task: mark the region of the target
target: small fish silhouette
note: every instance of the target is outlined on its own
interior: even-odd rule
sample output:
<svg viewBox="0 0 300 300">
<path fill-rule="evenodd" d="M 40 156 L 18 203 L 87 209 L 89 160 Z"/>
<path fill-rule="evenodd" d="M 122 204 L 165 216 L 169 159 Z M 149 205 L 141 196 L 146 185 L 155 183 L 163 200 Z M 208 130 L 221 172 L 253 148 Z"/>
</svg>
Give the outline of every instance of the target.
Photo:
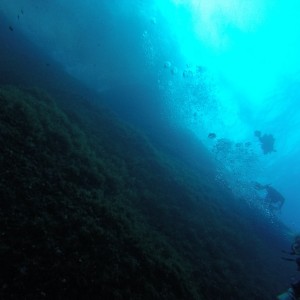
<svg viewBox="0 0 300 300">
<path fill-rule="evenodd" d="M 209 133 L 208 136 L 209 139 L 215 139 L 216 138 L 216 134 L 214 133 Z"/>
</svg>

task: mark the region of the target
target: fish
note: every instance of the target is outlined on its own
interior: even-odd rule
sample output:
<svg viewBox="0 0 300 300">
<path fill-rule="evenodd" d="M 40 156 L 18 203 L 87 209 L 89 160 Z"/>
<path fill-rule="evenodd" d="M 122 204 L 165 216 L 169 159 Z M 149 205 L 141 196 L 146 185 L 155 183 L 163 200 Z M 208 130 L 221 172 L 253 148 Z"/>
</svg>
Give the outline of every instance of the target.
<svg viewBox="0 0 300 300">
<path fill-rule="evenodd" d="M 215 139 L 216 138 L 216 134 L 214 133 L 209 133 L 208 136 L 209 139 Z"/>
</svg>

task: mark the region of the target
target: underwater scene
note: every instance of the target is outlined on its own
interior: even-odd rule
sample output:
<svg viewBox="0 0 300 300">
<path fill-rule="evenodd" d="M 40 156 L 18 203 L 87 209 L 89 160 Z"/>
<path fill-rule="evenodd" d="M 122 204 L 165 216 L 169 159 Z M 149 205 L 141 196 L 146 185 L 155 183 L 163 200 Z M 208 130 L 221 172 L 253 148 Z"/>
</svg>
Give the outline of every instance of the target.
<svg viewBox="0 0 300 300">
<path fill-rule="evenodd" d="M 300 2 L 293 0 L 210 0 L 13 0 L 0 0 L 0 299 L 31 299 L 186 300 L 272 300 L 300 300 L 300 146 Z"/>
</svg>

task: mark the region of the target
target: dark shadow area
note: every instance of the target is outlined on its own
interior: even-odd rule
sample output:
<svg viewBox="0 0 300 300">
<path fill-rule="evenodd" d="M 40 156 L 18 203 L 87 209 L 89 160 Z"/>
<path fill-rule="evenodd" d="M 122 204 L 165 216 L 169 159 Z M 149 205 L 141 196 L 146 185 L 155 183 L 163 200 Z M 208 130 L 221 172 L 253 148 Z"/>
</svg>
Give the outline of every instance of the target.
<svg viewBox="0 0 300 300">
<path fill-rule="evenodd" d="M 293 272 L 293 266 L 280 259 L 280 252 L 288 246 L 285 227 L 279 222 L 272 223 L 243 200 L 234 198 L 230 191 L 214 182 L 214 168 L 206 151 L 193 136 L 179 129 L 171 128 L 157 115 L 154 126 L 150 121 L 157 110 L 153 108 L 154 100 L 140 110 L 137 103 L 145 97 L 144 91 L 112 92 L 100 95 L 87 88 L 64 72 L 62 68 L 33 46 L 17 32 L 9 30 L 9 24 L 1 17 L 0 38 L 4 46 L 0 48 L 0 140 L 1 144 L 0 169 L 0 299 L 242 299 L 271 299 L 289 285 L 289 278 L 285 275 Z M 136 98 L 128 102 L 128 120 L 139 110 L 138 118 L 130 125 L 118 119 L 116 114 L 98 104 L 98 100 L 103 103 L 109 98 L 114 99 L 122 97 L 129 99 Z"/>
</svg>

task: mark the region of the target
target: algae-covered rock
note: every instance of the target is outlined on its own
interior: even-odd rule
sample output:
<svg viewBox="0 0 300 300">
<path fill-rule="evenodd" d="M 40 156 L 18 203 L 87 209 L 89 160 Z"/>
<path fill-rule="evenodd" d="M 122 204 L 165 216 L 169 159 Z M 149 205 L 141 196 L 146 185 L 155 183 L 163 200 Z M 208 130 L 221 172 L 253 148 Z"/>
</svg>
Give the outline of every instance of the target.
<svg viewBox="0 0 300 300">
<path fill-rule="evenodd" d="M 256 228 L 273 231 L 273 226 L 260 219 L 245 203 L 234 198 L 228 189 L 223 189 L 201 172 L 197 172 L 175 158 L 167 155 L 156 148 L 143 136 L 117 120 L 96 106 L 77 102 L 71 106 L 52 98 L 40 89 L 22 89 L 11 86 L 1 86 L 0 91 L 0 137 L 1 145 L 0 168 L 0 298 L 5 299 L 222 299 L 272 299 L 277 290 L 276 285 L 283 276 L 281 271 L 286 267 L 278 258 L 274 240 L 268 244 L 262 240 L 272 235 L 259 232 Z"/>
<path fill-rule="evenodd" d="M 43 298 L 72 299 L 90 298 L 121 299 L 166 299 L 170 297 L 192 297 L 192 292 L 182 280 L 185 272 L 173 249 L 145 228 L 137 213 L 127 205 L 126 193 L 122 190 L 122 174 L 112 174 L 112 162 L 108 155 L 99 158 L 91 148 L 83 132 L 62 112 L 48 95 L 38 89 L 24 90 L 13 87 L 2 87 L 0 91 L 1 144 L 0 211 L 1 294 L 3 299 L 16 298 L 24 296 L 33 299 Z"/>
</svg>

